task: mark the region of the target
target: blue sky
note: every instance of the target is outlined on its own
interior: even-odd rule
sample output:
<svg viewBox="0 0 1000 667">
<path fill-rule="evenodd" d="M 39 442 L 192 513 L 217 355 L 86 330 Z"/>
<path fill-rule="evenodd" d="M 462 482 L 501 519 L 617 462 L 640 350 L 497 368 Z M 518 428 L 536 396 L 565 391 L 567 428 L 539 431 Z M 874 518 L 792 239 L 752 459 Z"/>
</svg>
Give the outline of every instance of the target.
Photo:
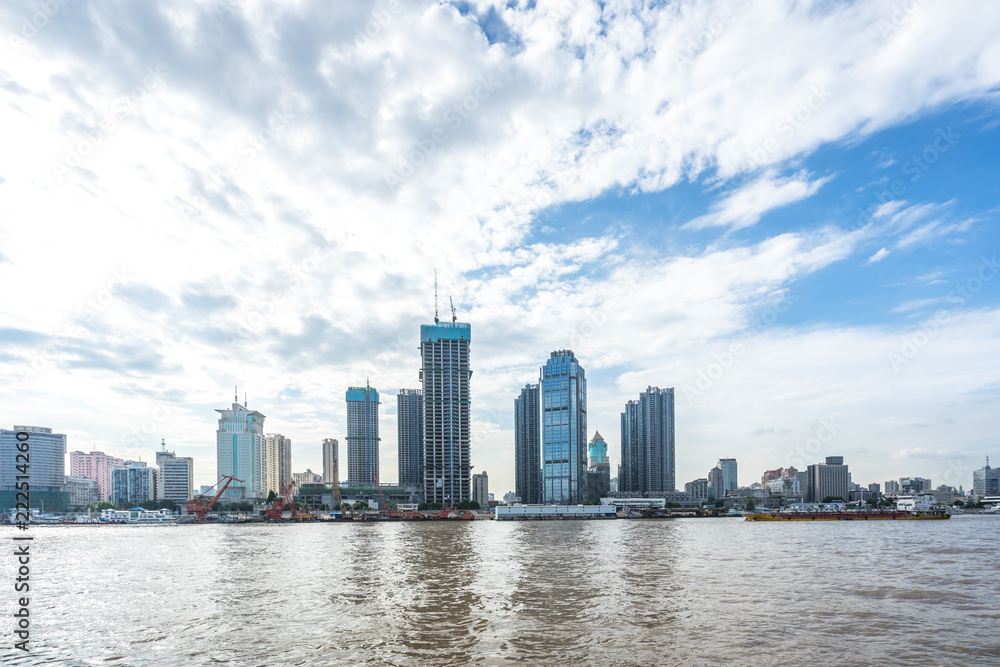
<svg viewBox="0 0 1000 667">
<path fill-rule="evenodd" d="M 196 459 L 196 482 L 215 482 L 215 408 L 227 407 L 234 383 L 267 418 L 264 429 L 291 437 L 295 471 L 321 468 L 321 440 L 336 436 L 346 456 L 344 390 L 369 378 L 382 394 L 382 478 L 391 482 L 396 470 L 395 393 L 417 385 L 418 326 L 431 320 L 433 271 L 473 332 L 474 466 L 488 471 L 496 494 L 513 488 L 512 400 L 554 349 L 573 348 L 589 376 L 589 430 L 600 428 L 617 463 L 620 407 L 648 385 L 677 388 L 677 484 L 703 476 L 719 457 L 737 457 L 743 484 L 769 469 L 843 455 L 860 483 L 913 474 L 968 488 L 972 470 L 996 450 L 1000 325 L 997 253 L 999 10 L 981 4 L 773 2 L 638 3 L 555 0 L 548 2 L 272 2 L 56 3 L 39 20 L 35 3 L 18 0 L 0 8 L 0 118 L 5 136 L 0 158 L 0 367 L 11 380 L 0 388 L 1 421 L 50 426 L 69 435 L 70 447 L 150 460 L 159 442 Z"/>
</svg>

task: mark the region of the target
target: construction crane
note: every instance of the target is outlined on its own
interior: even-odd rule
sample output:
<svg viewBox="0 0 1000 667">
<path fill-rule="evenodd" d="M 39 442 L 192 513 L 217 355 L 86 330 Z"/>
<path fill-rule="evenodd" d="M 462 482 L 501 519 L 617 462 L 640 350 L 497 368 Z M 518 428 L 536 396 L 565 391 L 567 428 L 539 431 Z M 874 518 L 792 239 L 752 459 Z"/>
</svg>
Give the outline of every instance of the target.
<svg viewBox="0 0 1000 667">
<path fill-rule="evenodd" d="M 239 482 L 244 482 L 230 475 L 222 477 L 216 484 L 211 487 L 204 493 L 187 502 L 185 506 L 185 512 L 189 514 L 195 514 L 195 521 L 202 521 L 230 484 L 234 481 Z M 207 493 L 221 484 L 222 485 L 214 496 L 209 499 Z"/>
<path fill-rule="evenodd" d="M 438 295 L 437 274 L 436 267 L 434 273 L 434 319 L 435 325 L 439 324 L 438 309 Z"/>
<path fill-rule="evenodd" d="M 265 515 L 272 520 L 278 520 L 283 518 L 284 511 L 286 507 L 290 507 L 291 517 L 292 521 L 296 519 L 298 512 L 292 499 L 292 493 L 294 486 L 294 481 L 287 484 L 283 480 L 280 484 L 281 495 L 266 512 Z"/>
<path fill-rule="evenodd" d="M 382 512 L 388 516 L 392 516 L 381 489 L 379 481 L 376 475 L 373 474 L 373 477 L 375 484 L 380 500 L 380 507 Z"/>
<path fill-rule="evenodd" d="M 457 322 L 457 317 L 456 312 L 453 301 L 451 296 L 449 296 L 449 300 L 451 309 L 452 317 L 452 323 Z"/>
</svg>

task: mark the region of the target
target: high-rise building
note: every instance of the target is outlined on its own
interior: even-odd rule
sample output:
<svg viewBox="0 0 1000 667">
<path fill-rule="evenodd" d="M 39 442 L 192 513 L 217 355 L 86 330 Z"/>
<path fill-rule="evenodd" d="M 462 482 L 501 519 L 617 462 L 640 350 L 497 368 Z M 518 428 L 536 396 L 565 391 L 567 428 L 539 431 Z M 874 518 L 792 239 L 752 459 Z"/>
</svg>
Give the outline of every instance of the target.
<svg viewBox="0 0 1000 667">
<path fill-rule="evenodd" d="M 542 483 L 543 503 L 561 505 L 582 503 L 588 500 L 587 479 L 587 400 L 585 372 L 571 350 L 558 350 L 552 352 L 549 359 L 541 369 L 540 378 L 540 393 L 542 412 Z"/>
<path fill-rule="evenodd" d="M 715 467 L 709 471 L 708 479 L 710 488 L 709 491 L 713 498 L 720 499 L 724 497 L 729 490 L 736 490 L 738 487 L 738 472 L 736 459 L 730 458 L 719 459 Z"/>
<path fill-rule="evenodd" d="M 900 494 L 909 495 L 919 494 L 923 492 L 932 492 L 931 480 L 920 477 L 902 477 L 898 479 Z"/>
<path fill-rule="evenodd" d="M 267 460 L 264 439 L 263 427 L 265 415 L 257 411 L 250 411 L 246 405 L 241 405 L 235 397 L 231 409 L 216 409 L 220 415 L 217 432 L 217 471 L 218 479 L 230 475 L 237 478 L 230 483 L 221 500 L 231 502 L 265 498 L 267 494 L 266 464 Z"/>
<path fill-rule="evenodd" d="M 347 413 L 347 429 L 348 477 L 350 486 L 373 486 L 379 474 L 379 445 L 380 441 L 378 417 L 379 393 L 367 383 L 365 387 L 351 387 L 346 391 Z"/>
<path fill-rule="evenodd" d="M 47 511 L 67 511 L 70 497 L 65 488 L 66 435 L 53 433 L 51 428 L 15 425 L 12 430 L 0 429 L 0 507 L 11 508 L 18 502 L 23 502 L 23 495 L 19 497 L 17 485 L 29 482 L 31 507 Z"/>
<path fill-rule="evenodd" d="M 900 486 L 898 480 L 887 480 L 884 484 L 884 494 L 889 495 L 899 494 L 900 490 Z"/>
<path fill-rule="evenodd" d="M 421 390 L 413 389 L 400 389 L 397 398 L 398 457 L 398 483 L 401 488 L 416 487 L 423 489 L 423 403 Z"/>
<path fill-rule="evenodd" d="M 515 495 L 524 504 L 542 504 L 541 465 L 541 444 L 539 390 L 539 384 L 526 384 L 514 402 L 515 474 Z"/>
<path fill-rule="evenodd" d="M 489 501 L 488 480 L 487 471 L 472 475 L 472 499 L 479 503 L 480 508 L 486 510 L 489 506 Z"/>
<path fill-rule="evenodd" d="M 459 322 L 438 323 L 420 326 L 421 374 L 423 402 L 424 496 L 426 502 L 455 503 L 470 499 L 471 443 L 470 421 L 471 409 L 471 371 L 470 362 L 471 325 Z"/>
<path fill-rule="evenodd" d="M 193 459 L 189 457 L 177 457 L 174 452 L 168 452 L 165 448 L 165 441 L 161 439 L 161 451 L 156 452 L 156 461 L 158 472 L 156 500 L 172 500 L 180 504 L 192 499 L 194 490 L 193 479 Z"/>
<path fill-rule="evenodd" d="M 996 468 L 990 468 L 988 456 L 984 467 L 973 471 L 973 493 L 979 498 L 986 496 L 993 496 L 1000 495 L 1000 469 Z"/>
<path fill-rule="evenodd" d="M 157 499 L 157 484 L 158 472 L 156 468 L 147 467 L 146 462 L 126 460 L 122 466 L 117 467 L 112 470 L 112 485 L 111 502 L 118 503 L 124 502 L 134 504 Z"/>
<path fill-rule="evenodd" d="M 621 431 L 622 435 L 621 452 L 622 467 L 619 479 L 619 486 L 623 492 L 639 495 L 650 493 L 675 492 L 674 388 L 659 389 L 651 386 L 640 394 L 638 401 L 628 401 L 621 415 Z M 629 486 L 621 486 L 623 478 Z"/>
<path fill-rule="evenodd" d="M 881 495 L 881 489 L 880 484 L 876 483 L 870 483 L 867 488 L 871 492 L 877 495 Z"/>
<path fill-rule="evenodd" d="M 829 497 L 836 497 L 847 501 L 849 497 L 849 477 L 848 466 L 843 463 L 843 457 L 839 456 L 827 456 L 824 463 L 809 465 L 807 469 L 809 481 L 808 496 L 804 499 L 808 502 L 820 502 Z"/>
<path fill-rule="evenodd" d="M 323 483 L 334 485 L 339 484 L 339 443 L 337 439 L 325 438 L 322 446 L 323 454 Z"/>
<path fill-rule="evenodd" d="M 99 501 L 109 501 L 111 492 L 112 469 L 123 464 L 123 459 L 107 455 L 103 452 L 97 451 L 92 451 L 88 454 L 80 451 L 70 453 L 70 475 L 97 480 Z"/>
<path fill-rule="evenodd" d="M 608 455 L 608 447 L 606 441 L 596 430 L 594 436 L 588 444 L 588 477 L 589 495 L 588 500 L 593 504 L 598 504 L 603 497 L 607 497 L 610 492 L 610 461 Z"/>
<path fill-rule="evenodd" d="M 265 461 L 265 495 L 269 495 L 272 491 L 277 495 L 281 496 L 281 481 L 287 485 L 292 482 L 291 461 L 291 451 L 292 441 L 288 438 L 281 434 L 267 434 L 264 439 Z"/>
<path fill-rule="evenodd" d="M 15 425 L 12 430 L 0 429 L 0 489 L 16 489 L 18 482 L 28 481 L 31 493 L 40 492 L 63 492 L 65 483 L 66 438 L 64 434 L 53 433 L 51 428 Z M 15 480 L 15 476 L 26 476 L 27 480 Z M 18 464 L 23 464 L 27 461 L 23 471 L 17 468 Z M 23 456 L 22 449 L 28 453 L 27 457 Z M 18 460 L 17 455 L 22 453 L 22 458 Z M 19 443 L 28 443 L 20 448 Z"/>
</svg>

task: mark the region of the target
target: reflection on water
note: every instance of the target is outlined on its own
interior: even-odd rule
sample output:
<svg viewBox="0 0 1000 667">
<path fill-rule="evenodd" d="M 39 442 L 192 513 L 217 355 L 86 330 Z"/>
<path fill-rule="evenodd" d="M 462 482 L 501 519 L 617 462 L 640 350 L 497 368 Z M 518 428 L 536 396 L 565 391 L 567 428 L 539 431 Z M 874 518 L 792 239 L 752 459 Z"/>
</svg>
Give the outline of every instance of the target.
<svg viewBox="0 0 1000 667">
<path fill-rule="evenodd" d="M 959 517 L 947 522 L 895 523 L 751 524 L 738 520 L 487 522 L 293 525 L 36 528 L 32 554 L 32 652 L 28 656 L 3 646 L 4 664 L 115 665 L 410 665 L 509 664 L 682 665 L 730 662 L 756 666 L 795 661 L 806 664 L 990 664 L 1000 652 L 996 598 L 1000 520 L 992 517 Z M 5 613 L 0 629 L 11 638 L 11 617 Z M 12 579 L 12 559 L 2 559 L 5 576 Z"/>
</svg>

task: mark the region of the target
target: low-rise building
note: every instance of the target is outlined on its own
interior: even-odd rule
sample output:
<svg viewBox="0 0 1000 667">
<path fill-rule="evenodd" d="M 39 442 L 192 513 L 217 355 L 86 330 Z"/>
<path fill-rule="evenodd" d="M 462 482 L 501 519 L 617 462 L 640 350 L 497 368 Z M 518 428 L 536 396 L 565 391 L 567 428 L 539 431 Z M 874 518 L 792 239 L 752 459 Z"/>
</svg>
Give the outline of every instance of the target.
<svg viewBox="0 0 1000 667">
<path fill-rule="evenodd" d="M 66 490 L 69 495 L 69 508 L 82 508 L 88 504 L 95 504 L 101 501 L 100 487 L 98 480 L 85 477 L 71 476 L 66 476 Z"/>
</svg>

